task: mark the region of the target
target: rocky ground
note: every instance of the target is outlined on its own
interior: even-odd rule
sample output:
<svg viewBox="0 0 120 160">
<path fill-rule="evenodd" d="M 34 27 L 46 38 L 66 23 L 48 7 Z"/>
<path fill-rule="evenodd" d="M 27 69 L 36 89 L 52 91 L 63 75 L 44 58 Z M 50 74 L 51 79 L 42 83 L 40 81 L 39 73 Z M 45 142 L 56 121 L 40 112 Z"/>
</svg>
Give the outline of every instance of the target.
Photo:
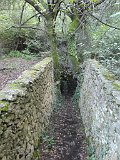
<svg viewBox="0 0 120 160">
<path fill-rule="evenodd" d="M 5 86 L 7 82 L 15 79 L 25 70 L 29 69 L 30 67 L 39 61 L 39 60 L 36 59 L 32 60 L 28 60 L 20 58 L 6 58 L 0 57 L 0 90 Z"/>
<path fill-rule="evenodd" d="M 54 113 L 51 119 L 51 123 L 48 129 L 48 133 L 45 133 L 42 138 L 42 145 L 41 152 L 42 160 L 87 160 L 87 152 L 86 150 L 87 146 L 86 141 L 83 124 L 82 123 L 81 117 L 79 117 L 79 109 L 73 106 L 71 101 L 70 98 L 66 98 L 68 99 L 65 99 L 64 103 L 58 110 L 54 111 Z"/>
</svg>

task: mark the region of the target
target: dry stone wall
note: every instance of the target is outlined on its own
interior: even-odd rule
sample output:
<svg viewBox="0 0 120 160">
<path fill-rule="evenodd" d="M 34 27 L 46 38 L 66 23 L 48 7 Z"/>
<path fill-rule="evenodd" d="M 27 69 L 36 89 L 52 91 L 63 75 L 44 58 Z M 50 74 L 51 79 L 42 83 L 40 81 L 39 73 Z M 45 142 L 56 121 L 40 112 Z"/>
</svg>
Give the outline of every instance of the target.
<svg viewBox="0 0 120 160">
<path fill-rule="evenodd" d="M 45 58 L 44 60 L 38 63 L 29 70 L 23 72 L 20 77 L 14 81 L 6 85 L 6 86 L 0 93 L 0 160 L 30 160 L 39 159 L 37 154 L 37 150 L 39 142 L 39 139 L 44 128 L 48 125 L 50 116 L 52 111 L 53 98 L 54 94 L 53 90 L 54 86 L 53 75 L 53 66 L 51 58 Z"/>
<path fill-rule="evenodd" d="M 99 63 L 94 60 L 89 60 L 84 63 L 84 73 L 83 82 L 81 87 L 79 104 L 83 121 L 85 127 L 85 131 L 87 136 L 91 142 L 95 150 L 95 152 L 96 160 L 120 160 L 120 82 L 115 80 L 115 76 L 102 67 Z"/>
</svg>

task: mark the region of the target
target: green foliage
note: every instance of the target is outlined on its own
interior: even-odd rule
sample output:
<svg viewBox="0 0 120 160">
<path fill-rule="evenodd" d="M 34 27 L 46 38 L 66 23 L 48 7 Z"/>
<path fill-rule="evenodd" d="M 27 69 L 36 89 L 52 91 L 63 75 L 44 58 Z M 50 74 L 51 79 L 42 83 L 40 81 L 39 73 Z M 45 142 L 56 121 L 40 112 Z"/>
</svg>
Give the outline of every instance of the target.
<svg viewBox="0 0 120 160">
<path fill-rule="evenodd" d="M 33 35 L 29 36 L 28 37 L 25 42 L 26 46 L 27 46 L 27 50 L 32 53 L 37 54 L 41 55 L 40 54 L 40 52 L 47 52 L 49 49 L 49 44 L 46 34 L 43 32 L 37 31 L 34 33 L 34 37 Z"/>
<path fill-rule="evenodd" d="M 106 70 L 106 71 L 103 72 L 103 76 L 108 80 L 113 81 L 116 79 L 115 75 Z"/>
<path fill-rule="evenodd" d="M 42 138 L 42 142 L 45 143 L 48 149 L 51 149 L 52 147 L 55 143 L 54 138 L 49 136 L 45 134 L 43 134 Z"/>
<path fill-rule="evenodd" d="M 73 0 L 69 0 L 69 3 L 73 3 L 75 1 Z"/>
<path fill-rule="evenodd" d="M 36 148 L 33 153 L 33 160 L 37 160 L 39 157 L 39 152 Z"/>
<path fill-rule="evenodd" d="M 16 49 L 22 50 L 24 49 L 26 45 L 24 43 L 26 40 L 27 38 L 28 40 L 31 35 L 31 34 L 35 33 L 32 31 L 23 29 L 19 30 L 20 29 L 10 28 L 12 29 L 1 31 L 0 29 L 0 43 L 2 44 L 3 52 L 3 53 L 7 54 L 11 51 L 9 50 L 18 50 Z"/>
<path fill-rule="evenodd" d="M 22 58 L 27 60 L 31 60 L 33 57 L 34 56 L 23 54 L 22 52 L 16 51 L 9 51 L 11 52 L 7 55 L 10 57 Z"/>
<path fill-rule="evenodd" d="M 120 73 L 119 69 L 120 59 L 119 61 L 120 53 L 120 31 L 109 27 L 96 21 L 93 22 L 93 19 L 89 19 L 89 22 L 92 23 L 91 28 L 89 25 L 88 27 L 90 39 L 91 47 L 86 51 L 85 49 L 84 55 L 88 57 L 86 58 L 90 58 L 92 55 L 96 55 L 93 57 L 96 58 L 98 60 L 107 68 L 119 78 L 120 78 Z M 113 5 L 109 6 L 109 10 L 107 10 L 104 12 L 102 21 L 107 21 L 105 22 L 113 26 L 120 26 L 120 21 L 119 10 L 117 6 L 115 5 L 113 0 Z M 96 9 L 94 15 L 99 17 L 97 18 L 100 18 L 99 12 Z"/>
<path fill-rule="evenodd" d="M 89 144 L 88 148 L 87 149 L 87 150 L 89 157 L 93 157 L 94 151 L 93 147 L 91 147 L 93 146 Z"/>
<path fill-rule="evenodd" d="M 40 17 L 40 23 L 37 16 L 28 21 L 25 25 L 27 27 L 29 26 L 41 29 L 42 31 L 45 27 L 45 23 L 53 27 L 52 29 L 56 31 L 57 35 L 72 34 L 68 38 L 68 54 L 70 62 L 72 63 L 73 69 L 76 72 L 78 65 L 79 67 L 78 58 L 82 61 L 88 58 L 93 57 L 98 59 L 101 63 L 105 65 L 116 75 L 120 76 L 120 72 L 118 69 L 120 61 L 119 60 L 119 56 L 116 56 L 116 54 L 120 53 L 120 36 L 119 31 L 113 29 L 97 21 L 90 18 L 89 21 L 90 27 L 87 28 L 87 32 L 89 29 L 89 34 L 91 39 L 90 42 L 91 43 L 88 53 L 85 48 L 88 44 L 84 41 L 84 54 L 80 53 L 77 57 L 76 40 L 76 38 L 73 33 L 78 25 L 79 24 L 81 30 L 86 27 L 88 18 L 83 18 L 81 26 L 80 23 L 80 19 L 82 16 L 82 9 L 84 10 L 87 5 L 81 1 L 77 5 L 77 1 L 73 0 L 65 0 L 65 4 L 61 3 L 61 6 L 57 8 L 56 5 L 58 4 L 53 4 L 51 0 L 48 8 L 48 2 L 44 0 L 38 2 L 37 0 L 33 0 L 39 8 L 44 14 L 44 20 Z M 27 28 L 24 29 L 20 28 L 9 28 L 12 26 L 19 26 L 20 24 L 21 11 L 25 1 L 23 0 L 20 1 L 16 0 L 1 0 L 0 3 L 3 7 L 1 9 L 0 14 L 0 44 L 2 44 L 4 54 L 5 53 L 9 53 L 10 50 L 18 50 L 25 54 L 40 54 L 40 52 L 48 51 L 50 49 L 45 32 L 37 32 Z M 114 26 L 119 26 L 120 24 L 119 13 L 120 15 L 119 7 L 117 6 L 118 2 L 114 0 L 113 1 L 110 6 L 108 5 L 106 10 L 107 11 L 103 10 L 103 15 L 101 18 L 101 10 L 103 9 L 103 5 L 98 5 L 100 6 L 95 7 L 95 3 L 99 0 L 89 0 L 91 6 L 90 10 L 94 10 L 94 15 L 100 19 Z M 26 3 L 22 19 L 22 22 L 24 22 L 30 17 L 36 13 L 32 6 L 31 6 Z M 55 43 L 53 45 L 51 42 L 51 49 L 54 49 L 53 55 L 53 59 L 58 60 L 56 48 Z M 61 9 L 56 18 L 54 14 L 53 5 L 55 5 L 54 8 Z M 55 42 L 55 38 L 56 34 L 54 34 L 50 41 Z M 50 17 L 47 11 L 51 8 L 52 13 Z M 51 25 L 48 22 L 48 18 L 50 21 L 53 17 Z M 86 8 L 86 13 L 90 9 Z M 81 39 L 80 41 L 79 45 L 82 45 Z M 17 54 L 13 56 L 21 56 Z M 78 10 L 81 12 L 78 15 Z M 83 51 L 78 49 L 81 53 Z M 84 14 L 87 15 L 89 14 Z M 58 66 L 60 65 L 55 65 Z"/>
<path fill-rule="evenodd" d="M 70 34 L 71 33 L 74 32 L 77 26 L 79 21 L 77 17 L 71 22 L 69 29 Z"/>
<path fill-rule="evenodd" d="M 88 147 L 87 148 L 87 153 L 88 155 L 87 160 L 97 160 L 95 157 L 95 151 L 92 144 L 91 145 L 91 141 L 89 137 L 86 139 Z"/>
<path fill-rule="evenodd" d="M 90 0 L 91 2 L 95 3 L 99 0 Z"/>
<path fill-rule="evenodd" d="M 18 51 L 10 51 L 9 56 L 12 57 L 18 57 L 16 58 L 21 57 L 22 57 L 22 53 Z"/>
<path fill-rule="evenodd" d="M 65 15 L 66 11 L 64 11 L 60 14 L 58 14 L 55 25 L 55 30 L 57 35 L 60 36 L 60 37 L 65 35 L 68 34 L 69 29 L 71 22 L 71 21 L 70 17 L 66 14 Z"/>
<path fill-rule="evenodd" d="M 120 91 L 120 84 L 119 84 L 115 82 L 112 83 L 112 84 L 114 88 L 115 89 L 119 91 Z"/>
<path fill-rule="evenodd" d="M 75 34 L 69 33 L 67 36 L 67 49 L 69 58 L 73 66 L 72 68 L 74 72 L 78 72 L 77 71 L 79 67 L 79 63 L 77 55 L 76 43 L 75 38 Z"/>
<path fill-rule="evenodd" d="M 19 26 L 20 24 L 20 18 L 21 14 L 22 6 L 24 2 L 24 0 L 19 1 L 17 0 L 9 0 L 11 1 L 5 0 L 5 2 L 0 2 L 3 6 L 2 10 L 0 12 L 0 43 L 2 48 L 2 52 L 5 53 L 9 53 L 10 50 L 23 50 L 21 49 L 24 45 L 23 43 L 25 42 L 26 38 L 29 38 L 29 35 L 35 31 L 28 29 L 12 28 L 12 26 Z M 34 13 L 30 6 L 26 6 L 28 7 L 25 7 L 24 14 L 22 18 L 22 22 L 26 21 L 30 16 L 34 14 Z M 28 25 L 35 25 L 37 24 L 37 20 L 36 17 L 26 23 L 26 27 Z"/>
<path fill-rule="evenodd" d="M 55 143 L 54 139 L 52 138 L 54 137 L 50 138 L 52 137 L 47 137 L 43 140 L 47 142 L 47 145 L 50 150 Z"/>
<path fill-rule="evenodd" d="M 96 31 L 91 33 L 93 38 L 93 39 L 98 40 L 102 39 L 101 38 L 108 29 L 108 26 L 107 26 L 103 24 L 102 24 L 98 27 L 97 27 Z"/>
<path fill-rule="evenodd" d="M 0 105 L 4 107 L 1 107 L 0 109 L 0 113 L 3 112 L 7 112 L 8 110 L 9 105 L 8 102 L 6 102 L 0 101 Z"/>
<path fill-rule="evenodd" d="M 87 157 L 87 160 L 96 160 L 95 156 L 93 155 L 89 157 Z"/>
</svg>

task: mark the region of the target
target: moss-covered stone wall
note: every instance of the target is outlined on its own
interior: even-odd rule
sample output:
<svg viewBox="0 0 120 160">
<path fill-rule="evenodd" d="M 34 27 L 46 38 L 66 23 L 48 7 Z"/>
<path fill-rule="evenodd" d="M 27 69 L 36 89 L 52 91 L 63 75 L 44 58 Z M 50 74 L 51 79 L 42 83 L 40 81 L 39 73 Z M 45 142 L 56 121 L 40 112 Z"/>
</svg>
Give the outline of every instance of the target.
<svg viewBox="0 0 120 160">
<path fill-rule="evenodd" d="M 51 114 L 53 101 L 54 91 L 53 93 L 54 88 L 53 71 L 53 66 L 51 58 L 45 58 L 44 60 L 38 63 L 29 70 L 24 71 L 20 77 L 14 81 L 6 85 L 4 89 L 0 91 L 0 160 L 29 160 L 40 159 L 36 156 L 36 149 L 38 148 L 39 140 L 42 132 L 49 122 L 49 118 Z"/>
<path fill-rule="evenodd" d="M 99 63 L 94 60 L 89 60 L 84 63 L 84 72 L 83 81 L 80 92 L 80 97 L 79 104 L 83 121 L 85 127 L 85 131 L 87 136 L 91 142 L 94 148 L 95 152 L 96 160 L 120 160 L 120 82 L 116 80 L 116 77 L 107 70 L 102 67 Z"/>
</svg>

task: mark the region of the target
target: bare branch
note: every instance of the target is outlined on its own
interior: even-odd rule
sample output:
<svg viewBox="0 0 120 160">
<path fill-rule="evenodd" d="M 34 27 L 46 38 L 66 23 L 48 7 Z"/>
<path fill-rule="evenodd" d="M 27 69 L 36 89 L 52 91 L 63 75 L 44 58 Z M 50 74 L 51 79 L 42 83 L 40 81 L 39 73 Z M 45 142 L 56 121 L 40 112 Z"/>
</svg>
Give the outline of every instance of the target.
<svg viewBox="0 0 120 160">
<path fill-rule="evenodd" d="M 23 28 L 36 30 L 40 30 L 46 32 L 45 30 L 38 28 L 30 26 L 12 26 L 8 29 L 13 28 Z"/>
<path fill-rule="evenodd" d="M 85 14 L 86 16 L 85 11 L 79 21 L 79 23 L 77 27 L 74 32 L 75 34 L 77 32 L 80 27 L 81 27 L 84 22 Z"/>
<path fill-rule="evenodd" d="M 101 4 L 107 0 L 100 0 L 100 1 L 95 3 L 94 6 L 95 7 Z"/>
<path fill-rule="evenodd" d="M 57 3 L 56 1 L 55 6 L 53 10 L 55 14 L 55 20 L 60 10 L 60 6 L 63 1 L 64 0 L 57 0 Z"/>
<path fill-rule="evenodd" d="M 21 24 L 21 26 L 22 26 L 28 22 L 30 20 L 40 14 L 38 13 L 36 13 L 36 14 L 27 19 L 26 21 Z"/>
<path fill-rule="evenodd" d="M 25 1 L 24 4 L 23 4 L 21 13 L 20 20 L 20 25 L 22 23 L 22 19 L 25 7 L 26 3 Z"/>
<path fill-rule="evenodd" d="M 43 14 L 41 9 L 40 9 L 39 5 L 32 0 L 24 0 L 31 5 L 31 7 L 32 5 L 34 9 L 40 14 L 44 16 L 45 16 L 45 13 Z"/>
<path fill-rule="evenodd" d="M 113 26 L 104 22 L 92 14 L 89 13 L 89 15 L 93 17 L 93 18 L 97 20 L 101 23 L 111 28 L 113 28 L 119 30 L 120 30 L 120 28 Z"/>
</svg>

